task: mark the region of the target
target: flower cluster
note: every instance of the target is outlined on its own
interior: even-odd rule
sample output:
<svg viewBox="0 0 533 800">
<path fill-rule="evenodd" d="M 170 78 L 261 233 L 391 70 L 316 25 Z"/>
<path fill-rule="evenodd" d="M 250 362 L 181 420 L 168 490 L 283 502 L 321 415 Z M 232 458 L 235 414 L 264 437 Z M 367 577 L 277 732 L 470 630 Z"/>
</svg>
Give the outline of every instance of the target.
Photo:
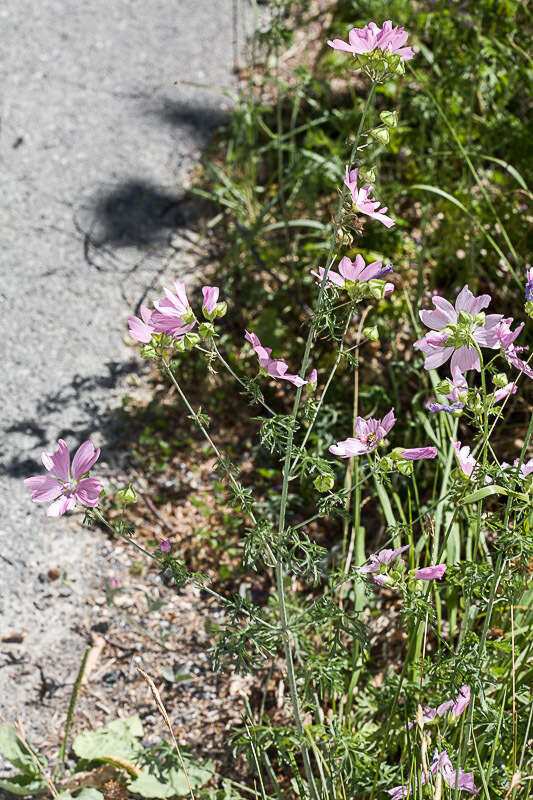
<svg viewBox="0 0 533 800">
<path fill-rule="evenodd" d="M 346 288 L 350 296 L 354 299 L 360 299 L 367 295 L 367 291 L 372 296 L 385 296 L 394 291 L 394 285 L 389 282 L 383 282 L 381 279 L 392 271 L 391 263 L 383 267 L 381 261 L 373 262 L 367 265 L 359 253 L 353 262 L 347 257 L 343 257 L 339 263 L 338 272 L 329 269 L 327 275 L 327 284 L 340 288 Z M 318 271 L 311 271 L 312 275 L 316 277 L 319 284 L 323 281 L 325 271 L 323 267 L 318 267 Z"/>
<path fill-rule="evenodd" d="M 429 769 L 429 773 L 434 777 L 441 776 L 447 786 L 453 789 L 457 786 L 458 789 L 472 795 L 478 792 L 473 779 L 473 773 L 466 773 L 461 769 L 455 771 L 446 750 L 440 752 L 435 748 L 432 762 Z M 391 800 L 399 800 L 415 796 L 415 789 L 411 789 L 410 783 L 387 790 Z M 429 779 L 429 775 L 423 771 L 420 777 L 420 784 L 425 785 Z M 415 779 L 414 783 L 416 788 L 417 783 Z"/>
<path fill-rule="evenodd" d="M 364 575 L 370 575 L 373 582 L 381 586 L 393 583 L 391 577 L 388 573 L 387 567 L 394 563 L 400 554 L 409 549 L 410 545 L 405 545 L 393 550 L 389 549 L 384 549 L 375 554 L 371 554 L 369 558 L 369 563 L 356 569 L 358 573 Z M 415 580 L 440 580 L 446 571 L 447 567 L 444 563 L 414 570 L 412 577 Z"/>
<path fill-rule="evenodd" d="M 426 706 L 421 708 L 421 722 L 426 723 L 432 722 L 436 719 L 445 716 L 449 711 L 452 719 L 456 719 L 465 711 L 469 704 L 471 696 L 469 685 L 464 685 L 460 687 L 459 692 L 455 700 L 449 700 L 442 703 L 436 707 L 432 707 Z M 418 718 L 408 723 L 409 730 L 417 723 Z"/>
<path fill-rule="evenodd" d="M 154 302 L 154 309 L 150 310 L 143 304 L 140 309 L 141 317 L 132 316 L 128 319 L 130 336 L 137 341 L 146 344 L 150 342 L 153 334 L 163 334 L 175 341 L 182 339 L 197 326 L 197 320 L 189 304 L 183 279 L 174 282 L 175 292 L 165 288 L 165 297 Z M 218 302 L 219 292 L 218 287 L 204 286 L 202 290 L 204 299 L 202 307 L 204 317 L 209 320 L 213 320 L 218 316 L 224 316 L 227 310 L 226 302 Z"/>
</svg>

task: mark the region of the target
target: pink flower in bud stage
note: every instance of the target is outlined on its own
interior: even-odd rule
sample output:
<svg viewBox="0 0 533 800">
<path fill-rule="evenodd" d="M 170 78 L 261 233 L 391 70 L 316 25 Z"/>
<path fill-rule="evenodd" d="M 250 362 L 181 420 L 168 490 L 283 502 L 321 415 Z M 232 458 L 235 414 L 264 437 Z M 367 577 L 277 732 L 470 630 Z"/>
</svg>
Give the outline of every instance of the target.
<svg viewBox="0 0 533 800">
<path fill-rule="evenodd" d="M 382 28 L 372 21 L 361 29 L 355 28 L 350 30 L 348 36 L 349 42 L 347 43 L 339 39 L 328 40 L 328 45 L 334 49 L 350 52 L 354 55 L 361 55 L 368 54 L 374 51 L 376 47 L 387 53 L 398 54 L 404 62 L 413 58 L 414 52 L 411 47 L 404 47 L 409 34 L 403 28 L 395 27 L 389 19 L 384 23 Z"/>
<path fill-rule="evenodd" d="M 218 301 L 219 293 L 219 287 L 204 286 L 202 289 L 203 297 L 203 301 L 202 310 L 208 314 L 212 314 Z"/>
<path fill-rule="evenodd" d="M 451 373 L 457 370 L 462 373 L 472 369 L 480 371 L 481 367 L 478 352 L 475 346 L 464 344 L 456 347 L 447 345 L 450 334 L 446 328 L 458 326 L 460 311 L 472 318 L 470 329 L 470 335 L 480 347 L 496 349 L 500 346 L 498 336 L 498 326 L 502 319 L 502 314 L 487 315 L 482 323 L 478 324 L 474 319 L 481 311 L 489 305 L 491 299 L 489 295 L 474 296 L 466 284 L 456 298 L 455 307 L 446 299 L 436 295 L 432 298 L 434 310 L 420 310 L 419 315 L 423 323 L 432 330 L 413 345 L 425 353 L 426 357 L 424 365 L 426 369 L 434 369 L 446 363 L 451 356 Z"/>
<path fill-rule="evenodd" d="M 360 283 L 375 279 L 381 279 L 392 271 L 391 263 L 382 268 L 382 261 L 377 261 L 366 265 L 363 257 L 359 254 L 357 254 L 353 263 L 348 257 L 343 257 L 339 263 L 338 273 L 329 268 L 327 279 L 333 285 L 340 287 L 344 287 L 347 281 L 353 283 Z M 318 267 L 318 272 L 310 271 L 317 278 L 317 282 L 321 283 L 323 279 L 325 271 L 323 267 Z M 392 291 L 394 287 L 391 283 L 386 286 L 392 286 Z"/>
<path fill-rule="evenodd" d="M 60 439 L 58 443 L 58 449 L 52 453 L 43 452 L 41 456 L 42 463 L 50 475 L 46 476 L 35 476 L 25 479 L 24 483 L 32 492 L 31 499 L 35 502 L 48 502 L 53 501 L 47 510 L 46 515 L 50 517 L 61 516 L 67 511 L 73 510 L 77 500 L 86 507 L 96 507 L 99 502 L 99 497 L 104 485 L 96 478 L 82 477 L 87 474 L 97 460 L 100 454 L 100 449 L 95 449 L 89 439 L 76 450 L 71 467 L 69 450 L 64 440 Z"/>
<path fill-rule="evenodd" d="M 437 453 L 437 448 L 432 446 L 427 446 L 427 447 L 400 449 L 398 451 L 405 459 L 410 460 L 435 459 Z"/>
<path fill-rule="evenodd" d="M 245 339 L 251 344 L 258 358 L 260 366 L 270 377 L 288 381 L 297 387 L 301 387 L 308 382 L 299 376 L 287 372 L 288 366 L 284 359 L 275 359 L 271 358 L 271 348 L 266 348 L 262 346 L 260 341 L 256 334 L 245 331 Z"/>
<path fill-rule="evenodd" d="M 394 414 L 394 409 L 391 409 L 382 420 L 374 419 L 365 419 L 357 416 L 354 428 L 355 438 L 351 437 L 336 444 L 329 447 L 329 452 L 343 458 L 348 458 L 365 454 L 373 451 L 391 430 L 396 421 Z"/>
<path fill-rule="evenodd" d="M 141 305 L 140 309 L 141 315 L 141 319 L 135 316 L 132 316 L 128 318 L 130 336 L 137 341 L 144 343 L 149 343 L 152 335 L 155 331 L 154 327 L 151 324 L 151 319 L 152 313 L 146 306 Z"/>
<path fill-rule="evenodd" d="M 414 577 L 415 580 L 430 580 L 441 579 L 446 571 L 447 567 L 444 563 L 439 565 L 431 566 L 419 569 L 415 572 Z"/>
<path fill-rule="evenodd" d="M 169 553 L 171 550 L 171 544 L 169 539 L 164 539 L 166 540 L 161 541 L 159 545 L 160 549 L 163 553 Z"/>
<path fill-rule="evenodd" d="M 318 377 L 317 369 L 313 368 L 310 374 L 309 373 L 308 384 L 315 389 L 316 389 L 317 385 Z"/>
<path fill-rule="evenodd" d="M 494 392 L 493 397 L 494 403 L 498 403 L 505 399 L 507 396 L 515 394 L 517 390 L 516 384 L 512 382 L 508 382 L 504 387 L 498 389 Z"/>
<path fill-rule="evenodd" d="M 344 182 L 351 194 L 354 205 L 359 212 L 379 221 L 388 228 L 394 227 L 395 222 L 392 218 L 386 215 L 387 207 L 380 208 L 380 202 L 372 199 L 373 190 L 371 186 L 367 185 L 358 189 L 358 170 L 357 168 L 350 171 L 347 165 Z"/>
</svg>

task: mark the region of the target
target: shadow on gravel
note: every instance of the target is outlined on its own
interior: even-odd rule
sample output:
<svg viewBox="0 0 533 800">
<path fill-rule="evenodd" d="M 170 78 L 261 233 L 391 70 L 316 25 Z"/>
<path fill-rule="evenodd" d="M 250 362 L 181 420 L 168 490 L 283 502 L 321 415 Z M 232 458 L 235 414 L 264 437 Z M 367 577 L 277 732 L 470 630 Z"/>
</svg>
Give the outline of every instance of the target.
<svg viewBox="0 0 533 800">
<path fill-rule="evenodd" d="M 161 121 L 180 129 L 185 129 L 197 139 L 199 145 L 205 146 L 216 129 L 229 121 L 231 113 L 215 106 L 201 105 L 177 101 L 164 97 L 160 108 L 147 110 L 147 116 L 157 116 Z"/>
<path fill-rule="evenodd" d="M 20 434 L 33 440 L 27 450 L 42 449 L 49 447 L 51 439 L 70 438 L 77 444 L 92 436 L 98 431 L 106 445 L 107 457 L 116 450 L 110 445 L 120 433 L 120 421 L 115 408 L 102 411 L 102 404 L 93 399 L 93 395 L 101 389 L 114 389 L 123 377 L 134 374 L 140 376 L 145 365 L 134 359 L 122 363 L 108 361 L 105 365 L 107 373 L 82 377 L 76 374 L 70 383 L 65 385 L 58 390 L 42 397 L 38 402 L 33 419 L 24 419 L 2 430 L 6 436 Z M 26 457 L 24 451 L 0 466 L 0 473 L 16 478 L 22 478 L 42 472 L 42 465 L 39 458 Z M 57 427 L 56 415 L 72 417 L 72 408 L 77 412 L 79 418 L 62 428 Z M 52 429 L 53 436 L 49 437 Z"/>
</svg>

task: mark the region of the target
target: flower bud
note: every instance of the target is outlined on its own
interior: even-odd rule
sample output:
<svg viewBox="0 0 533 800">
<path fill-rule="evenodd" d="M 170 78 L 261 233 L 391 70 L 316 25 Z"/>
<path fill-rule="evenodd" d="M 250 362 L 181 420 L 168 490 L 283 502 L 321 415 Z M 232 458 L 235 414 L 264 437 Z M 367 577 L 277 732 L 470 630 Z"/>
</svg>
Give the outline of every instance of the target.
<svg viewBox="0 0 533 800">
<path fill-rule="evenodd" d="M 496 388 L 504 388 L 508 383 L 508 379 L 506 373 L 499 373 L 493 376 L 493 383 Z"/>
<path fill-rule="evenodd" d="M 200 336 L 205 339 L 213 338 L 215 334 L 215 330 L 214 325 L 210 322 L 200 323 L 199 328 L 198 328 Z"/>
<path fill-rule="evenodd" d="M 369 135 L 374 139 L 382 144 L 388 144 L 390 137 L 389 130 L 383 127 L 379 127 L 369 131 Z"/>
<path fill-rule="evenodd" d="M 188 332 L 183 338 L 184 346 L 186 350 L 193 349 L 200 341 L 200 337 L 197 333 Z"/>
<path fill-rule="evenodd" d="M 215 308 L 216 316 L 218 317 L 222 317 L 226 315 L 227 311 L 227 304 L 225 301 L 221 301 L 216 304 Z"/>
<path fill-rule="evenodd" d="M 136 493 L 132 485 L 130 483 L 128 486 L 121 489 L 117 490 L 116 497 L 121 504 L 127 505 L 136 502 L 137 498 Z"/>
<path fill-rule="evenodd" d="M 397 111 L 382 111 L 380 114 L 380 118 L 385 125 L 392 128 L 396 127 L 398 123 L 398 115 Z"/>
<path fill-rule="evenodd" d="M 379 337 L 378 330 L 377 326 L 373 326 L 365 327 L 363 330 L 363 334 L 366 338 L 376 342 L 379 341 Z"/>
<path fill-rule="evenodd" d="M 450 381 L 448 379 L 444 379 L 438 383 L 436 387 L 436 391 L 441 395 L 446 396 L 450 394 L 452 390 L 452 386 Z"/>
<path fill-rule="evenodd" d="M 195 316 L 191 308 L 189 307 L 181 316 L 185 324 L 189 324 L 195 321 Z"/>
<path fill-rule="evenodd" d="M 335 481 L 334 476 L 330 474 L 321 474 L 316 477 L 313 484 L 318 491 L 322 493 L 330 490 L 333 488 Z"/>
<path fill-rule="evenodd" d="M 533 301 L 528 300 L 525 304 L 525 311 L 528 316 L 533 319 Z"/>
</svg>

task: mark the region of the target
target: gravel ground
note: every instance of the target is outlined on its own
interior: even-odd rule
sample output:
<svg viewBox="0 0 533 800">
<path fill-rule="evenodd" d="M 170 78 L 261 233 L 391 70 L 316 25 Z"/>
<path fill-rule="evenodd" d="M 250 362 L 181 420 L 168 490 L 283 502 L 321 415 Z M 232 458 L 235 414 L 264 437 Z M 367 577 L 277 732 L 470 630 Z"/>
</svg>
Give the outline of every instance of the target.
<svg viewBox="0 0 533 800">
<path fill-rule="evenodd" d="M 72 448 L 90 436 L 96 444 L 106 444 L 113 407 L 140 368 L 124 341 L 127 317 L 146 293 L 155 295 L 163 272 L 181 274 L 191 270 L 191 254 L 184 254 L 190 212 L 181 201 L 182 186 L 208 136 L 227 113 L 228 99 L 220 92 L 175 84 L 181 80 L 227 87 L 232 86 L 232 0 L 88 0 L 83 4 L 60 0 L 7 0 L 0 10 L 2 37 L 2 172 L 0 321 L 3 388 L 0 399 L 2 427 L 0 509 L 0 718 L 23 717 L 28 735 L 38 743 L 47 727 L 47 709 L 38 704 L 47 680 L 63 686 L 73 681 L 86 642 L 79 628 L 87 610 L 84 598 L 100 585 L 104 542 L 100 533 L 81 529 L 78 518 L 46 519 L 43 507 L 32 504 L 21 479 L 41 470 L 38 456 L 61 436 Z M 49 581 L 48 570 L 59 571 L 60 579 Z"/>
</svg>

